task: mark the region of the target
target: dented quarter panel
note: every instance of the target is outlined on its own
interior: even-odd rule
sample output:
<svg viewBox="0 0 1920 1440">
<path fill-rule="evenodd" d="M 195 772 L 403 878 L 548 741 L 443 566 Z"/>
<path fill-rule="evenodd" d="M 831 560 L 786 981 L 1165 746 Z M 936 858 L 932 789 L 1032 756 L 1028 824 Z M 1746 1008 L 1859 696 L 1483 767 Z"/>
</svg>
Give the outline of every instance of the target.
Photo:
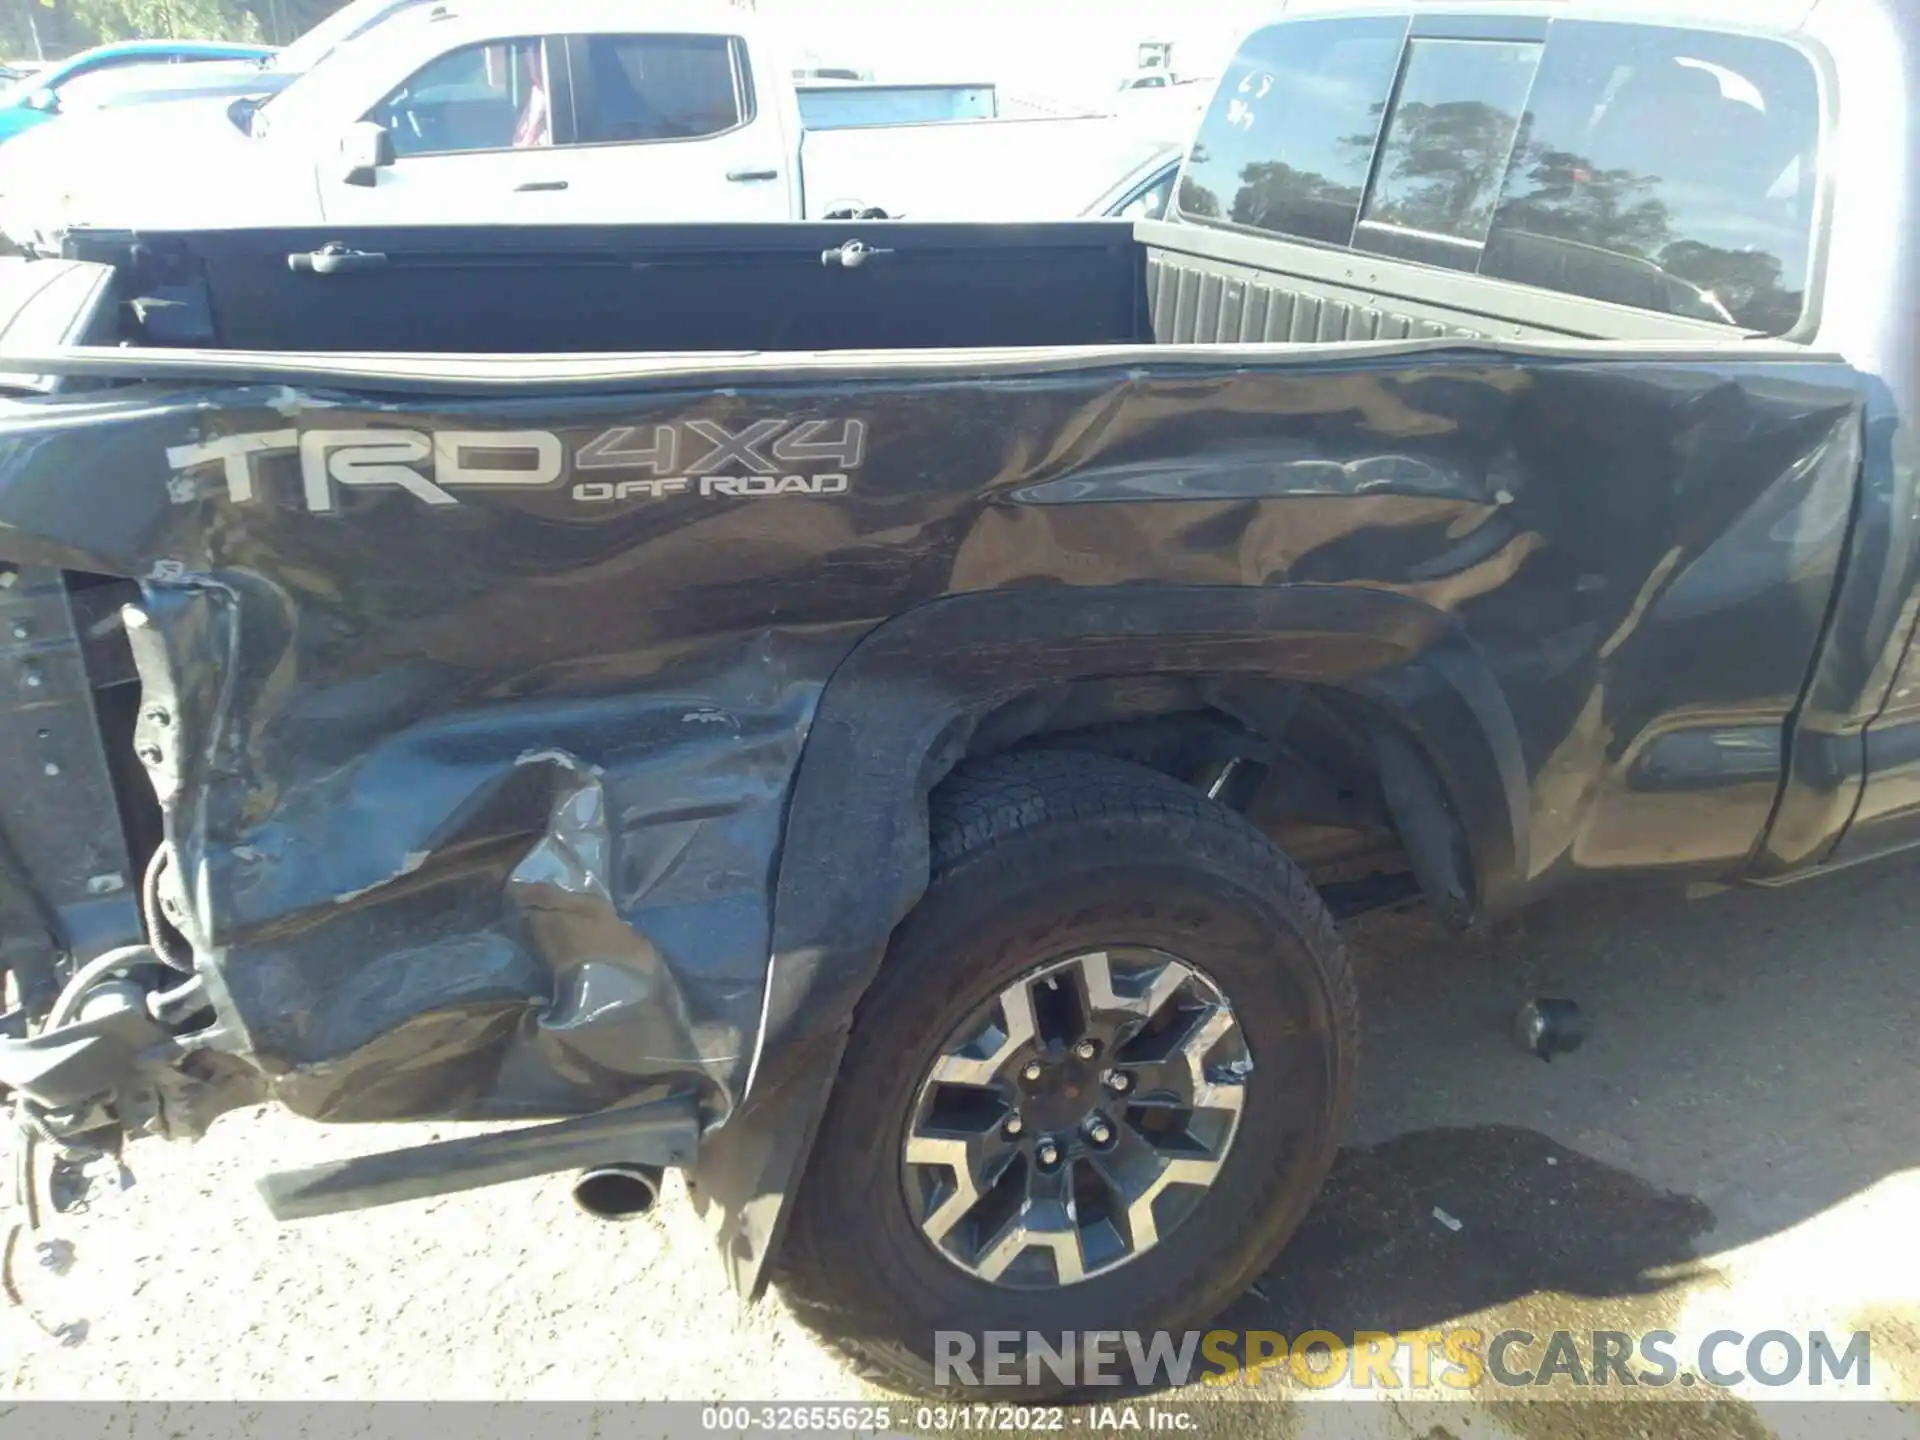
<svg viewBox="0 0 1920 1440">
<path fill-rule="evenodd" d="M 736 1188 L 783 1194 L 857 992 L 925 879 L 923 799 L 983 711 L 1032 684 L 1192 665 L 1295 676 L 1381 696 L 1417 727 L 1440 691 L 1472 697 L 1418 739 L 1462 812 L 1492 817 L 1478 886 L 1508 903 L 1570 878 L 1636 872 L 1735 874 L 1766 828 L 1789 718 L 1809 670 L 1845 547 L 1860 455 L 1860 385 L 1839 361 L 1713 351 L 1618 356 L 1382 347 L 1361 351 L 1155 352 L 991 375 L 881 364 L 832 378 L 752 360 L 724 383 L 689 374 L 471 392 L 294 375 L 279 382 L 178 381 L 8 403 L 0 420 L 0 557 L 139 578 L 151 622 L 134 638 L 149 708 L 141 728 L 195 942 L 248 1053 L 297 1112 L 332 1119 L 565 1115 L 691 1084 L 714 1122 L 738 1108 L 757 1067 L 787 1158 L 735 1158 Z M 705 485 L 689 439 L 719 434 L 809 483 L 761 494 Z M 279 436 L 236 470 L 204 447 L 237 436 Z M 836 686 L 859 686 L 833 711 L 837 746 L 810 744 L 809 727 Z M 636 457 L 660 426 L 679 434 L 670 471 Z M 436 483 L 435 436 L 501 437 L 455 455 Z M 1048 630 L 1030 609 L 1050 594 L 1086 618 Z M 911 732 L 920 764 L 861 763 Z M 1141 587 L 1183 597 L 1156 621 Z"/>
</svg>

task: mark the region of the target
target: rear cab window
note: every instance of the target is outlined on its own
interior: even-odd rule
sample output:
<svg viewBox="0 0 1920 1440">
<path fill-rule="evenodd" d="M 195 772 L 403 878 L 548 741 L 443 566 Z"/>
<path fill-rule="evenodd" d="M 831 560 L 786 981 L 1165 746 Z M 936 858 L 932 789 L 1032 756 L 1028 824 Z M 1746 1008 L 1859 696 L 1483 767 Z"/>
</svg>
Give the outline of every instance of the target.
<svg viewBox="0 0 1920 1440">
<path fill-rule="evenodd" d="M 1337 21 L 1303 21 L 1255 32 L 1227 70 L 1183 170 L 1178 202 L 1184 216 L 1343 246 L 1350 244 L 1386 102 L 1392 88 L 1409 24 L 1402 18 L 1384 17 Z"/>
<path fill-rule="evenodd" d="M 1184 218 L 1401 259 L 1650 311 L 1778 335 L 1793 330 L 1805 308 L 1814 229 L 1820 138 L 1820 89 L 1810 60 L 1785 41 L 1681 27 L 1556 19 L 1527 39 L 1448 35 L 1445 17 L 1369 16 L 1298 20 L 1269 27 L 1247 40 L 1223 79 L 1183 172 L 1178 205 Z"/>
</svg>

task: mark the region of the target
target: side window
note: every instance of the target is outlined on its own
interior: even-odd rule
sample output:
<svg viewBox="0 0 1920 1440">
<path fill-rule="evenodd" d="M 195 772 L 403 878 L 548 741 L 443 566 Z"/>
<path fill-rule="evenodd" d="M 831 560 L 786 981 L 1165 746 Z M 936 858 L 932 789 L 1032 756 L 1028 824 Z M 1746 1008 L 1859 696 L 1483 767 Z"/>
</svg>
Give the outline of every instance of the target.
<svg viewBox="0 0 1920 1440">
<path fill-rule="evenodd" d="M 367 117 L 390 131 L 397 158 L 500 149 L 540 147 L 552 144 L 550 103 L 544 42 L 536 37 L 485 42 L 450 51 L 424 66 L 372 110 Z"/>
<path fill-rule="evenodd" d="M 1521 125 L 1541 48 L 1537 43 L 1415 38 L 1409 45 L 1397 99 L 1381 140 L 1372 184 L 1354 236 L 1354 247 L 1471 271 L 1477 269 Z"/>
<path fill-rule="evenodd" d="M 752 118 L 752 102 L 734 40 L 724 35 L 592 35 L 575 37 L 575 101 L 579 143 L 640 142 L 699 138 L 733 129 Z"/>
<path fill-rule="evenodd" d="M 1163 219 L 1166 213 L 1177 174 L 1177 167 L 1150 181 L 1126 200 L 1118 212 L 1121 217 L 1133 219 Z"/>
<path fill-rule="evenodd" d="M 1817 81 L 1806 58 L 1784 43 L 1752 37 L 1634 25 L 1561 21 L 1552 28 L 1527 119 L 1489 239 L 1480 273 L 1650 310 L 1730 323 L 1770 334 L 1785 333 L 1798 321 L 1806 291 L 1816 185 L 1819 109 Z"/>
<path fill-rule="evenodd" d="M 1391 93 L 1407 28 L 1405 18 L 1388 16 L 1353 19 L 1305 20 L 1273 26 L 1255 33 L 1234 57 L 1202 123 L 1180 185 L 1179 208 L 1187 217 L 1219 220 L 1275 233 L 1344 246 L 1350 244 L 1382 116 Z"/>
</svg>

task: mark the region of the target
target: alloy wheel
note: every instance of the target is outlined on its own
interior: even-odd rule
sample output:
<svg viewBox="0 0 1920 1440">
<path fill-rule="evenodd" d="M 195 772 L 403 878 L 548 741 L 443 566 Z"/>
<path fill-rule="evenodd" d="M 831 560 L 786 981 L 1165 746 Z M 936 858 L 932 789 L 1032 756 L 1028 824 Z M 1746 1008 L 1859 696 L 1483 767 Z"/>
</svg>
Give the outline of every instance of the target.
<svg viewBox="0 0 1920 1440">
<path fill-rule="evenodd" d="M 1237 1133 L 1252 1062 L 1230 1003 L 1215 982 L 1191 964 L 1161 950 L 1115 947 L 1073 955 L 1027 971 L 967 1017 L 946 1037 L 920 1085 L 901 1152 L 906 1199 L 923 1235 L 946 1259 L 981 1279 L 1004 1286 L 1037 1289 L 1077 1283 L 1139 1258 L 1189 1217 L 1221 1171 Z"/>
</svg>

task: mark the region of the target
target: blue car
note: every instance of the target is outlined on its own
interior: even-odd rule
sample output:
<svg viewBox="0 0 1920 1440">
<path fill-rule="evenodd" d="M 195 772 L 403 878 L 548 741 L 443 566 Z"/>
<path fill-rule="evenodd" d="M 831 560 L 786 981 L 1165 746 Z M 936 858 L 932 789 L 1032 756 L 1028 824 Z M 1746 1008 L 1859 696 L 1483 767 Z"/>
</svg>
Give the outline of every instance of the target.
<svg viewBox="0 0 1920 1440">
<path fill-rule="evenodd" d="M 275 53 L 272 47 L 234 42 L 182 40 L 133 40 L 102 45 L 44 67 L 0 93 L 0 141 L 7 140 L 62 113 L 62 90 L 81 80 L 121 68 L 215 61 L 264 61 Z"/>
</svg>

